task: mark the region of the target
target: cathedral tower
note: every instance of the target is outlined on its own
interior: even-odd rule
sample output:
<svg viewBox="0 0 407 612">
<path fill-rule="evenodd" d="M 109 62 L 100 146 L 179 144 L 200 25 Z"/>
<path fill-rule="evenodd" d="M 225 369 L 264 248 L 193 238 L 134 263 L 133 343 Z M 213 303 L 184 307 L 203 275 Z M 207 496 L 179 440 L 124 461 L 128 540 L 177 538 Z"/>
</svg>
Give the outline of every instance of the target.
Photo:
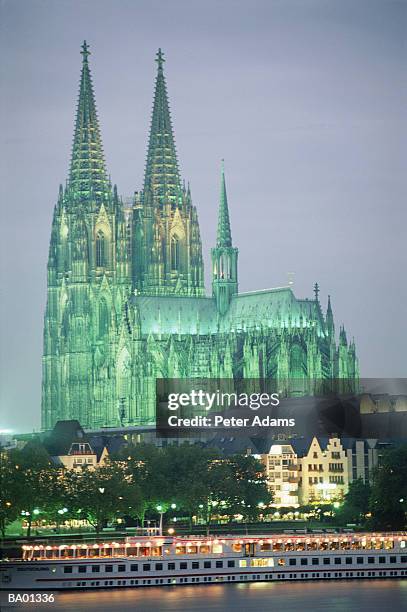
<svg viewBox="0 0 407 612">
<path fill-rule="evenodd" d="M 42 426 L 49 429 L 58 419 L 77 418 L 85 427 L 89 422 L 103 424 L 106 419 L 114 419 L 116 408 L 114 400 L 114 384 L 108 380 L 112 370 L 112 341 L 123 305 L 130 291 L 129 276 L 129 249 L 126 225 L 121 202 L 107 175 L 89 63 L 90 52 L 85 40 L 82 46 L 82 69 L 69 176 L 65 190 L 61 188 L 54 212 L 48 264 L 48 293 L 44 329 L 42 404 Z"/>
<path fill-rule="evenodd" d="M 89 50 L 85 41 L 82 46 L 82 65 L 70 168 L 66 187 L 60 189 L 53 217 L 48 261 L 47 302 L 44 323 L 42 402 L 42 428 L 50 430 L 59 419 L 78 419 L 84 428 L 119 427 L 153 424 L 155 420 L 156 378 L 261 378 L 277 380 L 280 389 L 299 394 L 320 392 L 319 382 L 341 377 L 344 388 L 352 388 L 359 375 L 355 344 L 348 341 L 343 327 L 336 342 L 334 320 L 330 300 L 325 318 L 319 300 L 319 286 L 315 285 L 315 299 L 299 299 L 288 286 L 238 294 L 238 249 L 233 246 L 223 164 L 222 169 L 216 246 L 212 249 L 212 295 L 205 296 L 201 239 L 196 208 L 192 203 L 190 187 L 181 182 L 164 75 L 164 58 L 160 49 L 157 55 L 157 72 L 143 189 L 135 193 L 130 210 L 125 209 L 107 174 L 89 64 Z"/>
<path fill-rule="evenodd" d="M 224 163 L 222 159 L 220 201 L 218 219 L 217 238 L 216 247 L 211 250 L 212 262 L 212 293 L 216 301 L 218 312 L 222 315 L 227 312 L 232 296 L 238 293 L 238 272 L 237 267 L 238 253 L 238 249 L 232 246 L 232 239 L 227 198 L 224 168 Z"/>
<path fill-rule="evenodd" d="M 197 212 L 192 203 L 190 188 L 181 183 L 163 68 L 165 59 L 160 48 L 156 58 L 157 70 L 143 191 L 136 194 L 134 203 L 133 226 L 133 288 L 139 293 L 153 295 L 172 295 L 197 296 L 204 295 L 204 281 L 202 249 Z"/>
</svg>

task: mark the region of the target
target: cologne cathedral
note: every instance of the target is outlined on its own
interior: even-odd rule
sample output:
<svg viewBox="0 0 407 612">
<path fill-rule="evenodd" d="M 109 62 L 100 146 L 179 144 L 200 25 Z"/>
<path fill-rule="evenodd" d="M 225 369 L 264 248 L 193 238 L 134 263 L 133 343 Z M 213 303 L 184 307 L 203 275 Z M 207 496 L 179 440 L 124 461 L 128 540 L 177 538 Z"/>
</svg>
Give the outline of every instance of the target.
<svg viewBox="0 0 407 612">
<path fill-rule="evenodd" d="M 164 73 L 164 58 L 160 49 L 157 55 L 157 73 L 143 189 L 135 192 L 130 205 L 125 206 L 107 173 L 89 63 L 89 49 L 84 41 L 79 94 L 69 175 L 65 188 L 61 187 L 54 211 L 48 261 L 47 302 L 44 323 L 42 402 L 42 428 L 48 430 L 59 420 L 76 419 L 86 428 L 122 427 L 155 423 L 156 378 L 275 379 L 283 389 L 288 380 L 300 380 L 305 393 L 314 394 L 317 381 L 339 379 L 358 380 L 358 366 L 354 342 L 348 342 L 344 327 L 336 338 L 333 315 L 329 298 L 326 313 L 322 311 L 317 284 L 311 299 L 298 299 L 289 287 L 238 293 L 238 249 L 233 245 L 224 173 L 222 167 L 216 244 L 211 252 L 212 288 L 210 296 L 205 293 L 202 248 L 197 210 L 192 201 L 191 192 L 180 177 Z"/>
</svg>

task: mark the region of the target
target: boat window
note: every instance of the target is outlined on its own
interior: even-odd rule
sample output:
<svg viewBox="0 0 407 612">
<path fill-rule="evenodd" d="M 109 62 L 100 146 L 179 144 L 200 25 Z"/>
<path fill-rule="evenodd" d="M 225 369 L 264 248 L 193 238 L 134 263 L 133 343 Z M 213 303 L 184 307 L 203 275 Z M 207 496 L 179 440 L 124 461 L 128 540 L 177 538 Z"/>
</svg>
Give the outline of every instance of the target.
<svg viewBox="0 0 407 612">
<path fill-rule="evenodd" d="M 388 539 L 384 541 L 384 548 L 387 550 L 389 550 L 393 548 L 394 547 L 394 543 L 392 539 Z"/>
<path fill-rule="evenodd" d="M 306 558 L 301 558 L 301 565 L 306 566 L 304 565 L 308 565 L 308 559 Z"/>
<path fill-rule="evenodd" d="M 330 563 L 330 559 L 329 557 L 327 558 L 323 558 L 323 564 L 325 565 L 329 565 Z"/>
<path fill-rule="evenodd" d="M 197 561 L 193 561 L 192 564 L 192 569 L 199 569 L 199 562 Z"/>
<path fill-rule="evenodd" d="M 218 554 L 222 553 L 223 551 L 223 546 L 220 544 L 213 544 L 212 551 L 213 553 Z"/>
<path fill-rule="evenodd" d="M 233 545 L 232 543 L 232 550 L 235 552 L 241 552 L 242 550 L 242 544 L 238 543 L 234 543 Z M 261 550 L 269 550 L 271 549 L 271 545 L 269 544 L 263 544 L 261 548 Z M 268 548 L 263 548 L 264 546 L 268 546 Z M 201 553 L 202 551 L 202 546 L 201 548 Z"/>
<path fill-rule="evenodd" d="M 158 570 L 163 570 L 163 563 L 156 563 L 155 566 L 155 570 L 160 571 Z"/>
<path fill-rule="evenodd" d="M 216 561 L 216 568 L 222 568 L 223 566 L 223 561 Z"/>
<path fill-rule="evenodd" d="M 168 564 L 168 570 L 175 570 L 175 563 L 171 562 L 169 563 Z"/>
<path fill-rule="evenodd" d="M 143 565 L 143 571 L 150 571 L 151 569 L 151 564 L 147 563 L 146 563 L 144 564 Z"/>
<path fill-rule="evenodd" d="M 118 567 L 118 572 L 125 572 L 126 570 L 126 568 L 125 564 L 119 564 Z"/>
<path fill-rule="evenodd" d="M 73 567 L 71 566 L 65 566 L 64 569 L 64 573 L 72 573 Z"/>
<path fill-rule="evenodd" d="M 368 562 L 369 564 L 373 564 L 374 562 L 374 557 L 368 557 Z"/>
<path fill-rule="evenodd" d="M 335 557 L 334 562 L 336 565 L 340 565 L 341 563 L 341 558 L 339 557 Z M 351 562 L 351 558 L 346 558 L 349 559 L 350 559 L 350 563 Z M 349 562 L 347 561 L 346 561 L 347 563 Z"/>
<path fill-rule="evenodd" d="M 113 572 L 113 565 L 106 565 L 105 567 L 105 571 L 109 573 Z"/>
<path fill-rule="evenodd" d="M 296 564 L 296 559 L 294 558 L 290 558 L 289 561 L 289 565 L 291 566 L 295 566 Z"/>
<path fill-rule="evenodd" d="M 403 563 L 407 563 L 407 557 L 406 555 L 402 555 L 401 558 L 401 562 Z"/>
<path fill-rule="evenodd" d="M 138 564 L 131 564 L 130 569 L 130 571 L 138 571 Z"/>
<path fill-rule="evenodd" d="M 380 556 L 379 558 L 379 562 L 380 564 L 384 564 L 386 561 L 385 557 L 384 556 Z"/>
<path fill-rule="evenodd" d="M 187 569 L 187 562 L 180 562 L 180 567 L 181 571 L 183 569 Z"/>
<path fill-rule="evenodd" d="M 80 565 L 78 568 L 78 572 L 81 573 L 86 573 L 87 569 L 86 565 Z"/>
<path fill-rule="evenodd" d="M 319 565 L 319 558 L 312 558 L 312 565 Z"/>
<path fill-rule="evenodd" d="M 305 543 L 303 542 L 297 542 L 296 545 L 295 550 L 298 551 L 304 551 L 305 549 Z"/>
<path fill-rule="evenodd" d="M 363 557 L 357 557 L 357 564 L 363 564 Z"/>
<path fill-rule="evenodd" d="M 93 573 L 97 573 L 100 572 L 100 566 L 98 565 L 92 565 L 92 571 Z"/>
<path fill-rule="evenodd" d="M 396 556 L 390 556 L 390 563 L 396 563 Z"/>
<path fill-rule="evenodd" d="M 260 551 L 270 551 L 272 550 L 272 546 L 271 543 L 262 543 L 260 546 Z M 241 549 L 240 547 L 240 550 L 236 550 L 234 547 L 235 545 L 231 548 L 237 552 L 240 552 Z M 241 547 L 241 545 L 236 545 L 239 546 Z"/>
<path fill-rule="evenodd" d="M 200 548 L 200 553 L 203 554 L 207 554 L 211 551 L 210 550 L 208 545 L 201 545 Z"/>
<path fill-rule="evenodd" d="M 204 561 L 204 568 L 211 568 L 211 561 Z"/>
<path fill-rule="evenodd" d="M 228 567 L 235 567 L 235 561 L 233 560 L 228 560 Z"/>
<path fill-rule="evenodd" d="M 279 558 L 278 561 L 278 565 L 281 566 L 285 566 L 286 562 L 284 558 Z"/>
<path fill-rule="evenodd" d="M 184 546 L 176 546 L 176 554 L 186 554 L 186 547 Z"/>
</svg>

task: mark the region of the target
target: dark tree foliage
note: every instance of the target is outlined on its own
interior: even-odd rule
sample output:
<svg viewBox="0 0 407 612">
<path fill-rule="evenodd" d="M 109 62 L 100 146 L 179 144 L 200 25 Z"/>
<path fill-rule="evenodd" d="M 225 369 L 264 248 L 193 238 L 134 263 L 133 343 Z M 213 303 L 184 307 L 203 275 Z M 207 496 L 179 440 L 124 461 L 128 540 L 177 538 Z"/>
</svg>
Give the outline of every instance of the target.
<svg viewBox="0 0 407 612">
<path fill-rule="evenodd" d="M 348 492 L 345 496 L 344 503 L 338 515 L 338 517 L 342 523 L 351 523 L 364 524 L 366 520 L 366 516 L 369 511 L 369 503 L 371 492 L 371 488 L 369 483 L 364 483 L 362 479 L 359 478 L 350 483 Z"/>
<path fill-rule="evenodd" d="M 374 471 L 369 507 L 370 507 L 372 527 L 376 529 L 391 530 L 400 530 L 406 528 L 407 496 L 407 444 L 385 452 L 380 465 Z"/>
</svg>

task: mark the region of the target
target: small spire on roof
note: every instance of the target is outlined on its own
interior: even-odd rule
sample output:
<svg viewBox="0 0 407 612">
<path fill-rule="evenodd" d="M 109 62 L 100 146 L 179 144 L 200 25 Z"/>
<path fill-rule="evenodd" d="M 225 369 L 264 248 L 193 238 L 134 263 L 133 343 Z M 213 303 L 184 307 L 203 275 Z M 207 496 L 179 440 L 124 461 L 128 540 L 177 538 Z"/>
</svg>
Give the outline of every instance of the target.
<svg viewBox="0 0 407 612">
<path fill-rule="evenodd" d="M 217 247 L 232 247 L 232 240 L 230 224 L 228 205 L 225 180 L 224 165 L 224 158 L 221 161 L 221 181 L 220 200 L 218 220 L 217 241 Z"/>
</svg>

